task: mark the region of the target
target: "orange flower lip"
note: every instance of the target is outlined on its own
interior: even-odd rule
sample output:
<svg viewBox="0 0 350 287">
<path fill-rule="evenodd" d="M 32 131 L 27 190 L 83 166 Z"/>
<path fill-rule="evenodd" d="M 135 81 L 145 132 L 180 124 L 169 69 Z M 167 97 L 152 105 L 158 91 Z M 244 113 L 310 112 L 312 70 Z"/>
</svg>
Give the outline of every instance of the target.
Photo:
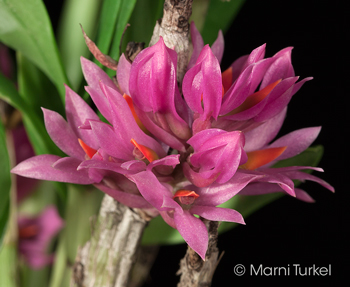
<svg viewBox="0 0 350 287">
<path fill-rule="evenodd" d="M 232 77 L 233 79 L 232 71 L 232 67 L 230 67 L 223 72 L 222 73 L 222 81 L 223 89 L 223 93 L 227 92 L 230 87 L 232 84 Z"/>
<path fill-rule="evenodd" d="M 19 229 L 19 238 L 28 238 L 36 236 L 39 232 L 39 226 L 36 224 L 32 224 L 27 226 L 26 226 Z"/>
<path fill-rule="evenodd" d="M 176 191 L 175 196 L 174 194 L 173 199 L 178 198 L 181 203 L 185 205 L 189 205 L 193 203 L 195 199 L 199 197 L 199 196 L 196 192 L 188 190 L 184 190 L 183 189 Z"/>
<path fill-rule="evenodd" d="M 149 135 L 150 135 L 149 131 L 148 131 L 139 118 L 136 113 L 134 106 L 133 101 L 131 97 L 124 93 L 123 97 L 126 101 L 135 120 L 137 124 L 143 132 Z"/>
<path fill-rule="evenodd" d="M 250 170 L 254 170 L 272 161 L 282 154 L 285 150 L 288 147 L 284 146 L 286 147 L 267 148 L 269 149 L 258 150 L 250 152 L 247 153 L 248 159 L 248 161 L 244 164 L 240 166 L 240 168 Z"/>
<path fill-rule="evenodd" d="M 150 163 L 155 160 L 159 159 L 158 154 L 157 156 L 156 152 L 149 148 L 143 145 L 139 144 L 133 139 L 130 140 L 130 141 L 144 156 Z"/>
<path fill-rule="evenodd" d="M 259 91 L 256 92 L 247 97 L 245 101 L 239 106 L 224 116 L 228 116 L 236 114 L 240 112 L 242 112 L 251 108 L 259 103 L 264 99 L 265 99 L 270 92 L 283 80 L 281 79 L 278 80 L 268 85 Z"/>
<path fill-rule="evenodd" d="M 89 146 L 80 139 L 78 139 L 80 145 L 84 151 L 90 159 L 96 154 L 97 150 L 94 149 Z"/>
</svg>

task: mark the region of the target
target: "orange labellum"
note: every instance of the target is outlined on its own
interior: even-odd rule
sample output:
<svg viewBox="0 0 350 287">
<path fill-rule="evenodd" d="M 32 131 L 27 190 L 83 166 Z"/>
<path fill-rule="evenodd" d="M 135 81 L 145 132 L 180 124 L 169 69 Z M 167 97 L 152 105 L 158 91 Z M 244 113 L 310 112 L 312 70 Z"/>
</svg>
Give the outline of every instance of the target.
<svg viewBox="0 0 350 287">
<path fill-rule="evenodd" d="M 90 159 L 94 156 L 97 151 L 97 150 L 94 149 L 89 146 L 80 139 L 78 139 L 80 145 L 84 151 Z"/>
<path fill-rule="evenodd" d="M 39 229 L 38 225 L 34 224 L 32 224 L 19 229 L 19 238 L 23 238 L 21 239 L 33 237 L 38 234 L 39 230 Z"/>
<path fill-rule="evenodd" d="M 173 199 L 178 198 L 179 198 L 179 201 L 183 204 L 188 205 L 193 203 L 195 199 L 199 197 L 199 195 L 193 191 L 187 190 L 178 190 L 173 197 Z"/>
<path fill-rule="evenodd" d="M 250 170 L 254 170 L 272 161 L 282 154 L 285 150 L 288 147 L 277 147 L 275 148 L 271 148 L 249 152 L 247 153 L 248 159 L 246 163 L 240 166 L 240 168 Z"/>
<path fill-rule="evenodd" d="M 157 156 L 156 152 L 149 148 L 143 145 L 139 144 L 133 139 L 130 140 L 130 141 L 144 156 L 150 163 L 155 160 L 159 159 L 158 154 Z"/>
<path fill-rule="evenodd" d="M 124 93 L 123 97 L 126 101 L 130 109 L 135 120 L 137 124 L 143 132 L 149 135 L 150 134 L 149 132 L 138 117 L 135 110 L 132 99 L 131 97 Z"/>
<path fill-rule="evenodd" d="M 226 115 L 233 115 L 238 113 L 249 109 L 261 102 L 273 89 L 277 84 L 281 82 L 281 79 L 275 82 L 270 84 L 261 90 L 247 97 L 247 99 L 238 107 Z"/>
<path fill-rule="evenodd" d="M 229 67 L 229 68 L 225 70 L 222 74 L 222 83 L 224 92 L 225 92 L 229 89 L 232 84 L 232 67 Z"/>
</svg>

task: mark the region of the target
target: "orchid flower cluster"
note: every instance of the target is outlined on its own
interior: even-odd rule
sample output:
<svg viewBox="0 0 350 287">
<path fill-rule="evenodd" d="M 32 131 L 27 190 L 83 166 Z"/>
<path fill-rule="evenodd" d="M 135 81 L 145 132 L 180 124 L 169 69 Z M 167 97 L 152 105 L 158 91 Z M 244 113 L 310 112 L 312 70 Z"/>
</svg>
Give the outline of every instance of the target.
<svg viewBox="0 0 350 287">
<path fill-rule="evenodd" d="M 193 50 L 183 82 L 177 84 L 177 53 L 165 45 L 162 36 L 156 44 L 141 51 L 131 64 L 123 54 L 120 58 L 115 80 L 110 79 L 104 71 L 91 61 L 81 57 L 82 70 L 88 85 L 86 89 L 97 108 L 108 122 L 102 121 L 90 106 L 66 85 L 66 120 L 56 112 L 42 108 L 47 131 L 54 142 L 68 156 L 62 158 L 55 155 L 38 155 L 22 162 L 13 169 L 13 173 L 32 178 L 81 184 L 92 184 L 118 201 L 130 207 L 142 209 L 152 216 L 161 215 L 166 223 L 178 230 L 188 245 L 204 259 L 208 244 L 208 231 L 201 218 L 216 221 L 227 221 L 245 224 L 240 212 L 218 206 L 238 194 L 247 195 L 281 192 L 305 201 L 312 201 L 311 197 L 301 189 L 294 187 L 293 180 L 312 180 L 333 191 L 333 187 L 316 176 L 303 172 L 307 169 L 322 171 L 322 169 L 308 166 L 297 166 L 272 168 L 277 161 L 293 157 L 306 149 L 315 139 L 320 131 L 320 127 L 303 128 L 273 141 L 281 127 L 286 115 L 287 106 L 292 97 L 309 78 L 298 81 L 291 62 L 291 47 L 285 48 L 269 58 L 265 58 L 265 45 L 256 48 L 248 55 L 240 57 L 225 71 L 221 73 L 220 64 L 224 48 L 224 41 L 221 31 L 212 46 L 204 45 L 202 37 L 192 22 L 191 31 Z"/>
</svg>

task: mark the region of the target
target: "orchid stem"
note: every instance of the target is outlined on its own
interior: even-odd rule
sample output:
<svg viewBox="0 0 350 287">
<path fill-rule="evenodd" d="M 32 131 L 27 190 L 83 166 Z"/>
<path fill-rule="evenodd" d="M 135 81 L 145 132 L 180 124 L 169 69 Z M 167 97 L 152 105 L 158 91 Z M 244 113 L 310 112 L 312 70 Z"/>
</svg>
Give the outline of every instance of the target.
<svg viewBox="0 0 350 287">
<path fill-rule="evenodd" d="M 73 275 L 71 281 L 71 286 L 98 287 L 118 287 L 127 286 L 131 270 L 136 259 L 136 253 L 145 227 L 147 222 L 138 211 L 129 208 L 117 202 L 109 196 L 105 194 L 101 207 L 91 238 L 78 252 L 73 269 Z"/>
<path fill-rule="evenodd" d="M 181 275 L 180 281 L 176 287 L 190 287 L 211 286 L 212 278 L 217 266 L 220 259 L 219 256 L 219 251 L 217 247 L 218 235 L 218 228 L 219 224 L 215 221 L 210 221 L 203 219 L 203 221 L 206 225 L 208 229 L 209 238 L 208 247 L 205 260 L 204 262 L 199 256 L 192 248 L 188 247 L 185 257 L 180 261 L 180 268 L 177 273 L 177 275 Z"/>
</svg>

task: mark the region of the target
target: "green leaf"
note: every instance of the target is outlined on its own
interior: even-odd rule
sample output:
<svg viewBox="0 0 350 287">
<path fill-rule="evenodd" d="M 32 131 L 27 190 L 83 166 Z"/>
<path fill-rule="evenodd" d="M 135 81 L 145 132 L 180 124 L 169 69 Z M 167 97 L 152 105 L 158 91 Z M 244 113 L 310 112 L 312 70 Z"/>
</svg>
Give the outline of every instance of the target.
<svg viewBox="0 0 350 287">
<path fill-rule="evenodd" d="M 0 211 L 0 251 L 1 253 L 2 245 L 6 231 L 8 225 L 9 215 L 9 208 L 10 204 L 9 203 L 9 199 L 4 199 L 3 205 L 3 209 L 1 210 Z"/>
<path fill-rule="evenodd" d="M 100 17 L 97 45 L 99 49 L 100 49 L 102 53 L 108 54 L 114 33 L 118 16 L 122 1 L 108 0 L 103 1 L 103 5 Z"/>
<path fill-rule="evenodd" d="M 43 118 L 43 114 L 41 108 L 42 107 L 56 111 L 63 115 L 64 113 L 64 106 L 55 87 L 42 71 L 38 69 L 35 65 L 20 53 L 16 53 L 18 82 L 19 95 L 23 98 L 27 105 L 36 113 L 39 118 Z"/>
<path fill-rule="evenodd" d="M 58 246 L 55 253 L 55 259 L 51 277 L 50 278 L 50 282 L 49 287 L 63 287 L 70 286 L 70 281 L 72 269 L 69 265 L 68 267 L 67 258 L 67 254 L 66 245 L 64 240 L 62 240 L 63 236 L 62 237 L 62 233 L 59 240 Z"/>
<path fill-rule="evenodd" d="M 175 229 L 171 227 L 165 222 L 161 216 L 158 216 L 150 221 L 148 225 L 145 229 L 142 239 L 142 244 L 149 245 L 159 245 L 175 244 L 184 243 L 183 239 L 179 232 Z"/>
<path fill-rule="evenodd" d="M 59 240 L 56 260 L 55 261 L 51 278 L 50 287 L 58 287 L 69 286 L 70 274 L 72 270 L 71 266 L 74 262 L 78 248 L 82 246 L 91 236 L 91 220 L 98 212 L 104 194 L 100 191 L 91 186 L 69 185 L 68 199 L 66 208 L 65 219 L 65 228 L 61 234 Z"/>
<path fill-rule="evenodd" d="M 17 246 L 14 244 L 9 244 L 5 246 L 0 250 L 0 286 L 13 287 L 17 287 L 17 276 L 16 272 L 17 264 L 16 266 L 17 250 Z"/>
<path fill-rule="evenodd" d="M 9 155 L 8 153 L 6 141 L 6 136 L 5 129 L 1 121 L 0 122 L 0 171 L 1 169 L 0 176 L 0 199 L 1 197 L 0 204 L 0 215 L 5 208 L 9 199 L 10 190 L 11 186 L 10 165 Z"/>
<path fill-rule="evenodd" d="M 103 193 L 90 186 L 69 185 L 68 199 L 65 218 L 66 225 L 65 228 L 65 236 L 68 259 L 70 262 L 74 262 L 78 246 L 80 246 L 86 242 L 91 236 L 90 223 L 90 217 L 96 215 L 100 207 L 103 195 Z"/>
<path fill-rule="evenodd" d="M 234 19 L 237 14 L 241 8 L 245 1 L 246 0 L 233 0 L 229 1 L 215 0 L 210 0 L 209 7 L 208 6 L 205 22 L 202 30 L 201 31 L 202 36 L 204 40 L 204 43 L 208 43 L 212 44 L 215 40 L 217 38 L 218 32 L 221 28 L 224 34 L 230 26 Z"/>
<path fill-rule="evenodd" d="M 50 273 L 50 266 L 46 266 L 40 269 L 33 269 L 26 265 L 22 266 L 21 267 L 21 287 L 41 287 L 48 286 L 49 277 Z"/>
<path fill-rule="evenodd" d="M 81 24 L 87 34 L 91 37 L 95 33 L 96 23 L 102 1 L 90 0 L 66 0 L 64 3 L 63 10 L 60 19 L 58 29 L 58 43 L 62 58 L 62 61 L 73 89 L 78 89 L 83 76 L 81 69 L 80 60 L 80 56 L 89 57 L 90 54 L 84 40 L 84 38 L 79 24 Z"/>
<path fill-rule="evenodd" d="M 39 118 L 39 117 L 23 99 L 19 94 L 16 89 L 14 85 L 6 78 L 0 73 L 0 98 L 2 99 L 15 108 L 22 112 L 24 124 L 25 124 L 27 133 L 34 148 L 37 154 L 47 154 L 49 153 L 62 154 L 49 137 L 44 126 L 43 120 Z"/>
<path fill-rule="evenodd" d="M 136 0 L 121 0 L 122 2 L 118 18 L 114 36 L 113 41 L 110 52 L 110 56 L 114 59 L 119 59 L 120 54 L 119 53 L 119 48 L 122 35 L 131 15 L 135 6 L 136 2 Z M 111 70 L 107 70 L 110 77 L 115 75 L 115 71 Z"/>
<path fill-rule="evenodd" d="M 198 1 L 194 1 L 192 5 L 192 13 L 190 18 L 190 22 L 194 21 L 197 29 L 201 32 L 203 31 L 203 27 L 205 22 L 207 13 L 208 13 L 208 9 L 210 1 L 211 0 L 196 0 Z"/>
<path fill-rule="evenodd" d="M 0 0 L 0 40 L 13 49 L 19 51 L 44 71 L 44 72 L 56 86 L 60 94 L 62 100 L 64 103 L 65 90 L 63 84 L 68 82 L 63 69 L 59 56 L 49 17 L 42 1 L 38 0 Z"/>
<path fill-rule="evenodd" d="M 10 162 L 6 142 L 6 135 L 4 127 L 0 119 L 0 171 L 1 169 L 0 176 L 0 187 L 1 185 L 0 192 L 0 247 L 2 244 L 2 242 L 6 228 L 9 215 L 9 205 L 10 195 L 11 183 L 10 166 Z"/>
<path fill-rule="evenodd" d="M 0 73 L 0 98 L 18 110 L 22 113 L 23 121 L 29 138 L 34 149 L 37 154 L 50 154 L 63 155 L 62 151 L 59 150 L 57 146 L 53 143 L 46 131 L 43 120 L 43 116 L 39 117 L 33 110 L 30 105 L 27 104 L 19 94 L 12 82 L 6 78 Z M 66 195 L 66 188 L 64 183 L 54 183 L 62 199 L 64 200 Z"/>
<path fill-rule="evenodd" d="M 179 232 L 165 223 L 161 216 L 159 216 L 151 220 L 144 233 L 142 240 L 142 244 L 174 244 L 185 243 Z M 232 198 L 220 206 L 221 207 L 234 209 L 241 213 L 245 218 L 256 211 L 283 196 L 285 194 L 281 192 L 282 193 L 277 193 L 254 196 L 243 196 L 237 195 Z M 317 166 L 323 155 L 323 147 L 319 145 L 320 146 L 311 147 L 295 157 L 278 162 L 274 167 L 295 166 Z M 221 233 L 239 225 L 236 223 L 222 222 L 219 228 L 219 232 Z"/>
<path fill-rule="evenodd" d="M 144 42 L 148 46 L 152 36 L 156 21 L 162 17 L 163 10 L 164 0 L 144 0 L 142 1 L 138 1 L 129 20 L 130 26 L 127 30 L 124 37 L 123 42 L 123 47 L 125 48 L 128 42 L 132 41 L 139 42 Z"/>
<path fill-rule="evenodd" d="M 278 167 L 295 166 L 317 166 L 322 158 L 324 151 L 324 149 L 322 145 L 316 145 L 318 146 L 310 147 L 303 152 L 296 156 L 277 162 L 273 167 L 278 168 Z"/>
</svg>

